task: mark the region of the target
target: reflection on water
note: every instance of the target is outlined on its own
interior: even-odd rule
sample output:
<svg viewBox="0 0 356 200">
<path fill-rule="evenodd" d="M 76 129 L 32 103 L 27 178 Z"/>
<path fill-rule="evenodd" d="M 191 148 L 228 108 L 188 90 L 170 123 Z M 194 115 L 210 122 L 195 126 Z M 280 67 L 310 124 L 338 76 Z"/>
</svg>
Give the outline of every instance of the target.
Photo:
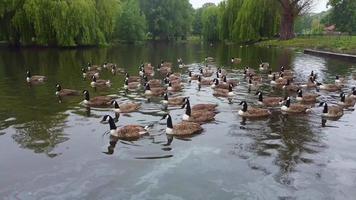
<svg viewBox="0 0 356 200">
<path fill-rule="evenodd" d="M 238 104 L 243 100 L 256 106 L 256 89 L 262 90 L 268 96 L 296 96 L 271 87 L 266 80 L 259 88 L 249 88 L 242 73 L 245 66 L 257 69 L 259 62 L 269 62 L 274 71 L 282 65 L 295 71 L 296 82 L 304 82 L 313 69 L 321 81 L 332 83 L 336 74 L 349 78 L 347 85 L 348 89 L 356 83 L 351 74 L 356 72 L 356 67 L 349 63 L 306 55 L 286 49 L 216 45 L 212 47 L 205 44 L 179 44 L 149 43 L 141 46 L 125 45 L 114 47 L 71 50 L 41 49 L 0 49 L 0 138 L 0 158 L 4 164 L 0 165 L 0 186 L 0 194 L 9 198 L 34 199 L 55 197 L 65 199 L 80 198 L 84 199 L 91 198 L 97 199 L 114 197 L 137 199 L 208 199 L 241 197 L 248 199 L 264 198 L 271 199 L 306 198 L 302 195 L 309 192 L 312 199 L 324 199 L 330 196 L 330 191 L 344 191 L 344 198 L 352 197 L 355 184 L 351 183 L 338 187 L 345 178 L 331 184 L 329 179 L 323 177 L 353 176 L 355 169 L 347 165 L 327 167 L 331 159 L 355 164 L 356 158 L 347 152 L 355 150 L 350 141 L 355 140 L 356 136 L 348 134 L 354 125 L 355 113 L 348 110 L 338 122 L 320 118 L 321 109 L 316 106 L 309 115 L 295 115 L 283 114 L 277 109 L 272 109 L 272 114 L 269 118 L 254 120 L 239 117 L 236 112 L 241 108 Z M 150 61 L 155 66 L 163 60 L 175 62 L 178 57 L 182 57 L 188 68 L 175 70 L 184 74 L 185 83 L 184 90 L 176 95 L 190 97 L 192 105 L 199 103 L 215 103 L 219 105 L 216 121 L 203 125 L 204 133 L 191 138 L 176 138 L 165 134 L 166 124 L 159 120 L 165 112 L 170 112 L 174 122 L 180 122 L 185 109 L 165 108 L 160 103 L 161 98 L 148 98 L 142 95 L 143 91 L 132 92 L 123 90 L 124 74 L 120 73 L 102 72 L 100 79 L 111 80 L 113 87 L 106 89 L 90 87 L 90 80 L 83 80 L 81 69 L 86 63 L 101 64 L 105 62 L 115 63 L 132 75 L 137 75 L 140 63 Z M 98 123 L 104 114 L 114 115 L 112 109 L 91 109 L 82 105 L 83 96 L 58 99 L 55 94 L 57 82 L 64 88 L 71 88 L 80 91 L 89 90 L 91 96 L 116 95 L 119 101 L 134 101 L 142 104 L 140 111 L 116 117 L 116 125 L 121 126 L 130 124 L 151 125 L 150 134 L 137 141 L 127 142 L 106 134 L 109 126 Z M 197 72 L 206 56 L 215 57 L 213 67 L 222 66 L 229 72 L 228 77 L 242 82 L 234 90 L 236 96 L 230 99 L 213 97 L 210 87 L 200 86 L 193 81 L 188 84 L 186 70 Z M 33 74 L 47 75 L 48 80 L 45 84 L 28 86 L 25 82 L 25 71 L 30 68 Z M 335 103 L 339 100 L 338 93 L 321 93 L 320 100 Z M 242 64 L 232 66 L 229 61 L 233 56 L 242 58 Z M 80 184 L 85 182 L 86 188 L 70 187 Z M 213 197 L 201 191 L 211 190 Z M 336 144 L 333 134 L 339 134 Z M 186 183 L 176 188 L 178 182 Z M 268 79 L 265 73 L 262 79 Z M 158 73 L 157 78 L 164 78 Z M 334 198 L 341 196 L 335 193 Z"/>
</svg>

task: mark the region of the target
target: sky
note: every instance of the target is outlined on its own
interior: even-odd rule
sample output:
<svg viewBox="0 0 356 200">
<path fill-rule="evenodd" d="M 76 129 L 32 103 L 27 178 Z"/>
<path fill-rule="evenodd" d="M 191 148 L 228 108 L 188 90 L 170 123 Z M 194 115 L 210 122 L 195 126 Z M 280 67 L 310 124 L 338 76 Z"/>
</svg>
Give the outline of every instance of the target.
<svg viewBox="0 0 356 200">
<path fill-rule="evenodd" d="M 325 11 L 327 8 L 326 9 L 326 4 L 328 0 L 315 0 L 315 1 L 314 5 L 311 11 L 314 12 L 318 13 L 319 12 Z M 202 6 L 204 4 L 208 2 L 211 2 L 217 4 L 223 0 L 190 0 L 190 2 L 193 6 L 194 8 L 198 8 Z"/>
</svg>

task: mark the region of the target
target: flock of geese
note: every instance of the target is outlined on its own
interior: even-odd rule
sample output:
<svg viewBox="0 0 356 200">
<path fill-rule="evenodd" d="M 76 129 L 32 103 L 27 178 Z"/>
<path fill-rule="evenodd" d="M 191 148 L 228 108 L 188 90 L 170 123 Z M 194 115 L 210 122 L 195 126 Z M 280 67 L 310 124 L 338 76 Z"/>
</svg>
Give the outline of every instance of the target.
<svg viewBox="0 0 356 200">
<path fill-rule="evenodd" d="M 335 77 L 335 82 L 327 84 L 319 82 L 317 74 L 312 71 L 304 83 L 294 83 L 295 76 L 293 70 L 288 70 L 283 66 L 277 71 L 272 71 L 268 63 L 260 63 L 259 71 L 246 67 L 241 72 L 241 79 L 214 64 L 214 58 L 206 57 L 204 64 L 193 70 L 186 70 L 186 74 L 173 73 L 174 68 L 187 68 L 182 59 L 177 60 L 177 65 L 163 61 L 156 67 L 149 63 L 141 63 L 137 76 L 132 76 L 116 65 L 111 63 L 105 63 L 101 65 L 94 65 L 90 63 L 82 69 L 83 78 L 90 81 L 90 86 L 96 88 L 107 88 L 112 86 L 112 81 L 100 79 L 100 74 L 105 70 L 115 74 L 120 73 L 126 76 L 122 87 L 127 91 L 141 92 L 144 96 L 160 98 L 165 110 L 169 107 L 185 109 L 181 122 L 174 124 L 171 116 L 168 111 L 161 119 L 166 119 L 166 134 L 178 137 L 190 136 L 200 133 L 203 129 L 201 124 L 212 122 L 218 111 L 218 105 L 205 103 L 191 105 L 189 97 L 179 96 L 186 84 L 196 84 L 200 87 L 210 87 L 213 96 L 226 99 L 230 101 L 236 96 L 237 86 L 244 82 L 250 91 L 256 92 L 256 106 L 251 106 L 245 101 L 239 102 L 242 108 L 237 112 L 241 117 L 254 119 L 267 118 L 271 115 L 271 109 L 280 109 L 282 113 L 307 114 L 316 106 L 323 107 L 321 117 L 336 120 L 343 116 L 345 109 L 352 109 L 356 101 L 356 88 L 345 88 L 346 78 L 338 76 Z M 139 111 L 141 104 L 134 102 L 125 103 L 119 102 L 115 96 L 90 96 L 89 91 L 85 89 L 82 93 L 84 97 L 83 104 L 88 107 L 100 108 L 111 107 L 116 114 L 114 118 L 109 115 L 104 115 L 101 122 L 109 124 L 111 136 L 124 140 L 136 140 L 147 133 L 150 127 L 138 125 L 128 125 L 121 127 L 116 126 L 120 113 L 129 113 Z M 334 93 L 340 94 L 340 101 L 331 106 L 328 102 L 320 101 L 320 90 L 326 91 L 323 94 Z M 56 95 L 61 99 L 67 96 L 77 96 L 82 94 L 76 90 L 62 88 L 60 84 L 56 84 Z M 284 91 L 285 97 L 267 96 L 260 90 L 260 85 L 268 85 L 277 90 Z M 26 83 L 33 84 L 44 83 L 48 79 L 44 76 L 34 75 L 27 71 Z M 231 64 L 241 64 L 241 59 L 232 57 Z M 154 79 L 156 73 L 160 74 L 163 79 Z"/>
</svg>

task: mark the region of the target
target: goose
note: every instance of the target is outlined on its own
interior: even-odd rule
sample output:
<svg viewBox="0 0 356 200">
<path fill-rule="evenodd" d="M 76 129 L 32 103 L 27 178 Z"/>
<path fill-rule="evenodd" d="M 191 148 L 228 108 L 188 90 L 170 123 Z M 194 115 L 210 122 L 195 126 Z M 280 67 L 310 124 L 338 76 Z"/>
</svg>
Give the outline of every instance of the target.
<svg viewBox="0 0 356 200">
<path fill-rule="evenodd" d="M 294 72 L 291 70 L 285 70 L 285 68 L 286 67 L 282 66 L 281 65 L 280 72 L 283 72 L 285 74 L 283 75 L 289 76 L 293 76 Z"/>
<path fill-rule="evenodd" d="M 206 63 L 213 62 L 214 62 L 214 58 L 212 57 L 207 57 L 204 59 Z"/>
<path fill-rule="evenodd" d="M 171 135 L 179 137 L 190 136 L 201 133 L 203 130 L 203 129 L 200 124 L 192 122 L 188 122 L 184 121 L 179 123 L 175 125 L 173 125 L 172 119 L 170 115 L 168 114 L 167 114 L 162 117 L 162 120 L 167 118 L 167 122 L 166 133 L 167 135 Z"/>
<path fill-rule="evenodd" d="M 93 87 L 111 87 L 111 81 L 109 80 L 100 80 L 102 79 L 96 80 L 98 79 L 94 76 L 92 76 L 92 82 L 89 84 Z"/>
<path fill-rule="evenodd" d="M 109 107 L 111 102 L 114 98 L 115 97 L 105 96 L 97 96 L 90 99 L 90 96 L 88 91 L 86 90 L 83 91 L 84 96 L 84 100 L 83 102 L 86 106 L 93 107 Z"/>
<path fill-rule="evenodd" d="M 284 104 L 281 108 L 282 112 L 295 113 L 306 113 L 310 112 L 310 107 L 302 104 L 291 104 L 291 102 L 290 97 L 287 97 L 286 99 L 285 106 Z"/>
<path fill-rule="evenodd" d="M 296 92 L 301 88 L 298 86 L 290 83 L 290 80 L 287 80 L 287 82 L 283 87 L 283 89 L 291 92 Z"/>
<path fill-rule="evenodd" d="M 237 86 L 238 84 L 239 86 L 239 82 L 235 80 L 229 79 L 228 81 L 226 75 L 223 75 L 222 78 L 223 83 L 228 84 L 232 84 L 233 87 Z"/>
<path fill-rule="evenodd" d="M 209 79 L 202 79 L 200 75 L 198 77 L 198 84 L 201 85 L 208 86 L 206 85 L 211 85 L 212 81 Z"/>
<path fill-rule="evenodd" d="M 160 96 L 164 94 L 165 92 L 165 88 L 159 87 L 151 88 L 149 83 L 146 83 L 145 86 L 145 95 L 152 96 Z"/>
<path fill-rule="evenodd" d="M 185 97 L 173 97 L 175 98 L 170 97 L 169 99 L 168 94 L 169 93 L 165 93 L 164 95 L 164 99 L 161 101 L 163 105 L 178 106 L 183 105 L 185 101 Z"/>
<path fill-rule="evenodd" d="M 221 67 L 218 68 L 216 74 L 217 72 L 217 78 L 221 77 L 226 76 L 227 72 L 226 74 L 226 71 L 221 69 Z"/>
<path fill-rule="evenodd" d="M 177 59 L 178 67 L 181 68 L 185 67 L 185 65 L 182 58 L 179 58 Z"/>
<path fill-rule="evenodd" d="M 231 58 L 231 64 L 240 64 L 242 60 L 241 58 Z"/>
<path fill-rule="evenodd" d="M 267 106 L 268 107 L 274 107 L 282 104 L 283 102 L 283 98 L 279 97 L 268 97 L 264 98 L 263 95 L 264 94 L 260 91 L 259 91 L 255 94 L 258 95 L 258 104 Z"/>
<path fill-rule="evenodd" d="M 114 120 L 111 116 L 107 115 L 105 115 L 101 121 L 103 124 L 103 122 L 107 122 L 109 123 L 110 131 L 110 135 L 118 138 L 122 140 L 132 141 L 137 140 L 143 136 L 144 135 L 148 134 L 148 127 L 144 127 L 139 125 L 128 125 L 121 127 L 117 127 Z"/>
<path fill-rule="evenodd" d="M 199 75 L 195 74 L 192 74 L 192 71 L 189 71 L 188 74 L 189 77 L 188 78 L 189 81 L 198 80 Z"/>
<path fill-rule="evenodd" d="M 238 111 L 238 114 L 243 117 L 252 118 L 268 117 L 271 113 L 268 109 L 255 108 L 249 107 L 248 106 L 246 101 L 243 101 L 239 104 L 243 106 L 243 108 L 242 109 Z"/>
<path fill-rule="evenodd" d="M 149 83 L 151 88 L 160 87 L 161 87 L 161 80 L 157 79 L 153 79 L 149 80 L 147 76 L 143 76 L 144 81 L 145 83 Z"/>
<path fill-rule="evenodd" d="M 229 88 L 229 84 L 225 83 L 220 84 L 219 80 L 215 78 L 213 81 L 213 85 L 212 83 L 211 88 L 216 89 L 216 88 L 228 90 Z"/>
<path fill-rule="evenodd" d="M 131 103 L 133 102 L 128 103 L 120 104 L 120 106 L 116 100 L 112 100 L 111 103 L 114 107 L 114 112 L 119 113 L 129 113 L 133 112 L 138 111 L 141 106 L 141 104 L 137 103 Z"/>
<path fill-rule="evenodd" d="M 336 75 L 335 80 L 335 84 L 337 84 L 337 85 L 346 83 L 346 79 L 341 77 L 338 75 Z"/>
<path fill-rule="evenodd" d="M 317 97 L 319 97 L 319 95 L 317 94 L 304 94 L 303 96 L 303 91 L 300 89 L 297 90 L 297 95 L 296 100 L 300 102 L 311 103 L 313 103 L 317 101 Z"/>
<path fill-rule="evenodd" d="M 317 82 L 317 88 L 319 88 L 321 90 L 325 90 L 329 92 L 335 92 L 341 90 L 341 86 L 333 84 L 324 84 Z"/>
<path fill-rule="evenodd" d="M 56 87 L 56 96 L 62 97 L 65 96 L 78 96 L 80 94 L 79 91 L 70 89 L 62 89 L 61 85 L 59 84 L 57 84 Z"/>
<path fill-rule="evenodd" d="M 244 72 L 245 78 L 248 77 L 256 75 L 255 71 L 254 70 L 249 68 L 250 67 L 245 67 Z"/>
<path fill-rule="evenodd" d="M 87 65 L 87 70 L 89 71 L 96 70 L 101 71 L 101 67 L 97 65 L 93 65 L 89 62 Z"/>
<path fill-rule="evenodd" d="M 172 68 L 172 63 L 170 63 L 162 61 L 160 65 L 159 70 L 161 74 L 166 75 L 166 74 L 171 72 L 172 71 L 171 66 Z"/>
<path fill-rule="evenodd" d="M 199 70 L 201 75 L 205 77 L 210 77 L 215 73 L 211 70 L 200 68 Z"/>
<path fill-rule="evenodd" d="M 350 97 L 356 99 L 356 87 L 352 87 L 352 91 L 351 92 Z"/>
<path fill-rule="evenodd" d="M 90 78 L 94 76 L 97 78 L 101 77 L 100 76 L 100 72 L 96 70 L 93 70 L 89 71 L 85 68 L 83 68 L 81 69 L 84 80 L 86 78 Z"/>
<path fill-rule="evenodd" d="M 268 70 L 269 66 L 269 63 L 265 62 L 263 62 L 259 65 L 259 69 L 260 71 L 264 71 Z"/>
<path fill-rule="evenodd" d="M 29 83 L 41 83 L 46 81 L 47 79 L 47 77 L 45 76 L 35 75 L 31 75 L 31 73 L 29 69 L 26 74 L 27 74 L 26 81 Z"/>
<path fill-rule="evenodd" d="M 279 79 L 283 79 L 291 81 L 293 81 L 294 77 L 290 75 L 290 76 L 285 75 L 284 72 L 280 72 L 279 75 Z"/>
<path fill-rule="evenodd" d="M 337 106 L 327 106 L 329 105 L 325 102 L 321 102 L 319 105 L 319 107 L 324 106 L 322 114 L 322 117 L 333 118 L 341 118 L 339 117 L 343 116 L 343 109 L 341 107 Z"/>
<path fill-rule="evenodd" d="M 140 82 L 141 80 L 142 79 L 138 76 L 130 76 L 129 73 L 126 72 L 125 74 L 125 78 L 127 78 L 129 83 L 132 82 Z"/>
<path fill-rule="evenodd" d="M 315 88 L 317 85 L 314 79 L 314 77 L 309 77 L 308 82 L 306 84 L 302 84 L 301 87 L 304 88 Z"/>
<path fill-rule="evenodd" d="M 187 101 L 183 104 L 182 109 L 185 108 L 186 108 L 185 114 L 183 115 L 182 119 L 185 121 L 189 121 L 199 123 L 201 123 L 213 121 L 216 114 L 214 112 L 206 110 L 191 110 L 190 102 L 188 101 Z"/>
<path fill-rule="evenodd" d="M 269 70 L 268 74 L 268 78 L 271 78 L 276 77 L 277 72 L 272 72 L 272 70 Z"/>
<path fill-rule="evenodd" d="M 345 108 L 354 107 L 354 106 L 356 102 L 356 100 L 354 98 L 350 97 L 346 97 L 346 95 L 343 91 L 340 95 L 341 99 L 337 104 Z"/>
<path fill-rule="evenodd" d="M 194 105 L 191 109 L 194 111 L 202 110 L 211 111 L 215 112 L 218 105 L 216 104 L 198 104 Z M 185 98 L 185 102 L 183 103 L 189 103 L 190 105 L 190 101 L 189 98 Z"/>
<path fill-rule="evenodd" d="M 182 88 L 180 84 L 173 84 L 171 83 L 173 82 L 169 81 L 167 90 L 171 92 L 178 92 L 182 90 Z"/>
<path fill-rule="evenodd" d="M 218 88 L 215 89 L 213 95 L 217 97 L 233 97 L 235 95 L 232 89 L 233 89 L 233 85 L 231 84 L 229 84 L 229 86 L 228 90 L 224 89 Z"/>
<path fill-rule="evenodd" d="M 141 83 L 139 82 L 128 82 L 130 81 L 126 78 L 124 82 L 124 89 L 127 90 L 134 91 L 139 89 L 141 85 Z"/>
<path fill-rule="evenodd" d="M 287 84 L 287 80 L 283 79 L 276 79 L 276 74 L 274 73 L 271 81 L 270 82 L 271 85 L 275 85 L 280 86 Z"/>
</svg>

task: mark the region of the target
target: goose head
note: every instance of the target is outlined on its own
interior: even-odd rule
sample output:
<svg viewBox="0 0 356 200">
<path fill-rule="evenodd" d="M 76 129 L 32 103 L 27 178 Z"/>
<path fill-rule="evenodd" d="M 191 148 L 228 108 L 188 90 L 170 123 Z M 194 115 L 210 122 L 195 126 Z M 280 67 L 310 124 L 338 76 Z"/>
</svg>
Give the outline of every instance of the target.
<svg viewBox="0 0 356 200">
<path fill-rule="evenodd" d="M 96 80 L 97 80 L 95 76 L 92 76 L 92 82 L 96 82 Z"/>
<path fill-rule="evenodd" d="M 261 91 L 257 91 L 255 95 L 258 95 L 258 101 L 262 102 L 263 100 L 263 93 Z"/>
<path fill-rule="evenodd" d="M 356 87 L 352 87 L 352 94 L 355 95 L 356 95 Z"/>
<path fill-rule="evenodd" d="M 328 104 L 326 102 L 322 102 L 319 104 L 319 108 L 320 107 L 324 106 L 323 113 L 328 113 Z"/>
<path fill-rule="evenodd" d="M 116 109 L 120 109 L 120 107 L 117 101 L 116 100 L 112 100 L 111 102 L 111 106 L 112 104 L 115 108 Z"/>
<path fill-rule="evenodd" d="M 340 95 L 341 99 L 341 102 L 345 103 L 346 95 L 343 91 Z"/>
<path fill-rule="evenodd" d="M 244 112 L 246 112 L 248 108 L 247 102 L 246 101 L 242 101 L 239 105 L 243 105 L 241 106 L 243 107 L 241 111 Z"/>
<path fill-rule="evenodd" d="M 285 105 L 288 109 L 290 107 L 291 101 L 290 97 L 289 96 L 285 98 Z"/>
<path fill-rule="evenodd" d="M 83 92 L 84 96 L 84 99 L 87 101 L 89 101 L 90 97 L 89 92 L 88 90 L 84 90 Z"/>
<path fill-rule="evenodd" d="M 105 115 L 100 122 L 103 123 L 109 123 L 110 128 L 110 132 L 112 136 L 113 134 L 113 132 L 116 131 L 117 127 L 115 124 L 115 122 L 113 118 L 109 115 Z"/>
<path fill-rule="evenodd" d="M 166 133 L 168 134 L 172 133 L 173 125 L 172 119 L 170 115 L 171 114 L 165 114 L 162 118 L 161 120 L 167 119 L 167 126 Z"/>
</svg>

